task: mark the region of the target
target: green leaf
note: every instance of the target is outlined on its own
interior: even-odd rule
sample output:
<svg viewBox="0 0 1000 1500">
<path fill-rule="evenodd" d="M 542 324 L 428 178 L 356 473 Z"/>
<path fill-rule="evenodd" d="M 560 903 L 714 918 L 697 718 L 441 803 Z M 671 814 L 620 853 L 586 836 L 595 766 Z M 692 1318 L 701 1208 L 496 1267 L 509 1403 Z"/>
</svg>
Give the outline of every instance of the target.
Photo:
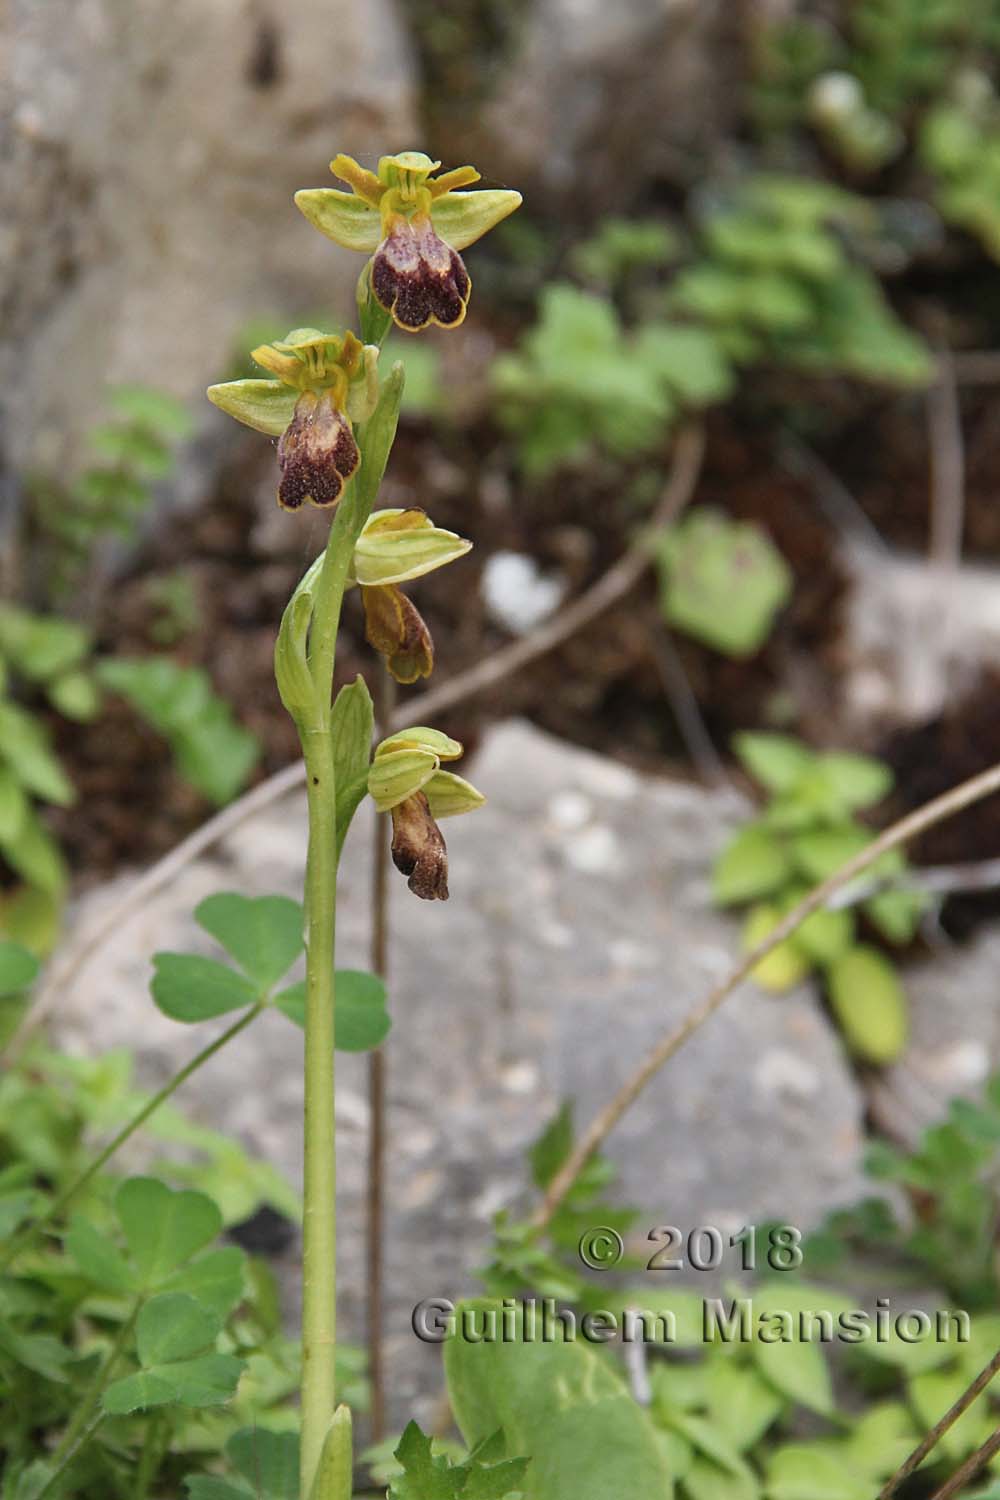
<svg viewBox="0 0 1000 1500">
<path fill-rule="evenodd" d="M 145 1368 L 181 1360 L 187 1360 L 203 1353 L 214 1344 L 222 1325 L 220 1318 L 189 1295 L 178 1293 L 165 1293 L 152 1298 L 141 1308 L 136 1327 L 137 1348 L 140 1360 Z"/>
<path fill-rule="evenodd" d="M 236 722 L 227 703 L 215 694 L 208 676 L 199 668 L 183 667 L 165 657 L 103 659 L 97 665 L 98 676 L 107 687 L 121 696 L 155 729 L 167 738 L 181 774 L 209 799 L 220 805 L 230 800 L 243 785 L 260 753 L 256 738 Z"/>
<path fill-rule="evenodd" d="M 237 893 L 218 893 L 204 899 L 195 910 L 195 919 L 226 951 L 263 992 L 269 990 L 284 976 L 303 950 L 303 911 L 300 903 L 285 896 L 249 898 Z"/>
<path fill-rule="evenodd" d="M 38 977 L 40 966 L 38 960 L 29 950 L 17 943 L 0 940 L 0 999 L 17 995 L 30 988 Z"/>
<path fill-rule="evenodd" d="M 685 1494 L 692 1500 L 757 1500 L 761 1493 L 759 1482 L 748 1468 L 737 1475 L 716 1465 L 709 1460 L 696 1456 L 685 1472 L 683 1481 Z"/>
<path fill-rule="evenodd" d="M 636 357 L 657 376 L 665 381 L 686 405 L 699 406 L 722 400 L 731 392 L 734 383 L 731 368 L 716 337 L 707 329 L 681 324 L 655 323 L 643 326 L 637 337 L 635 347 Z"/>
<path fill-rule="evenodd" d="M 0 838 L 0 851 L 12 869 L 28 884 L 54 900 L 61 897 L 67 884 L 68 874 L 60 848 L 41 820 L 33 807 L 29 806 L 17 836 L 9 840 Z"/>
<path fill-rule="evenodd" d="M 101 695 L 92 676 L 82 670 L 66 673 L 54 679 L 48 686 L 48 697 L 53 707 L 65 717 L 77 722 L 91 722 L 97 715 L 101 706 Z"/>
<path fill-rule="evenodd" d="M 711 1422 L 734 1451 L 742 1453 L 754 1446 L 781 1414 L 787 1404 L 780 1394 L 750 1366 L 736 1366 L 730 1361 L 721 1359 L 710 1362 L 707 1372 L 706 1391 Z"/>
<path fill-rule="evenodd" d="M 870 1408 L 855 1420 L 845 1443 L 845 1452 L 850 1465 L 875 1483 L 883 1482 L 895 1473 L 916 1445 L 919 1435 L 907 1408 L 900 1402 L 885 1402 Z M 926 1426 L 931 1427 L 940 1415 L 940 1411 Z"/>
<path fill-rule="evenodd" d="M 194 1475 L 185 1477 L 184 1482 L 189 1500 L 263 1500 L 259 1493 L 248 1485 L 238 1484 L 213 1476 Z"/>
<path fill-rule="evenodd" d="M 858 944 L 839 956 L 827 969 L 827 984 L 831 1005 L 851 1050 L 866 1061 L 878 1064 L 890 1063 L 902 1052 L 908 1036 L 908 1008 L 906 998 L 895 969 L 888 959 L 876 949 Z"/>
<path fill-rule="evenodd" d="M 191 1259 L 218 1234 L 222 1226 L 221 1214 L 211 1199 L 200 1193 L 187 1190 L 175 1191 L 153 1178 L 136 1177 L 125 1180 L 116 1194 L 115 1207 L 131 1255 L 145 1287 L 156 1286 Z"/>
<path fill-rule="evenodd" d="M 367 775 L 371 754 L 374 720 L 372 700 L 364 679 L 359 674 L 354 682 L 341 689 L 334 703 L 331 719 L 331 733 L 337 793 L 337 832 L 338 846 L 342 845 L 353 816 L 367 792 Z"/>
<path fill-rule="evenodd" d="M 733 522 L 720 512 L 702 506 L 660 536 L 657 552 L 661 585 L 661 605 L 666 621 L 718 650 L 741 658 L 756 653 L 769 635 L 777 612 L 791 595 L 792 576 L 786 562 L 765 534 L 752 524 Z"/>
<path fill-rule="evenodd" d="M 66 1251 L 87 1278 L 103 1291 L 119 1294 L 133 1290 L 136 1284 L 135 1275 L 117 1246 L 88 1220 L 80 1216 L 74 1216 L 64 1241 Z"/>
<path fill-rule="evenodd" d="M 892 790 L 894 779 L 892 771 L 885 763 L 867 756 L 845 752 L 826 752 L 819 756 L 819 766 L 830 781 L 845 810 L 854 811 L 871 806 L 881 801 Z"/>
<path fill-rule="evenodd" d="M 811 961 L 803 949 L 799 947 L 793 937 L 780 943 L 754 966 L 751 976 L 758 985 L 773 993 L 783 993 L 802 981 L 811 970 Z M 753 907 L 747 916 L 742 935 L 742 947 L 749 952 L 767 939 L 782 919 L 782 912 L 772 905 L 758 904 Z"/>
<path fill-rule="evenodd" d="M 927 899 L 921 891 L 904 889 L 885 890 L 863 903 L 864 913 L 876 928 L 888 941 L 902 945 L 911 941 L 919 928 L 921 918 L 927 907 Z"/>
<path fill-rule="evenodd" d="M 235 1246 L 225 1246 L 209 1252 L 183 1267 L 160 1283 L 164 1292 L 183 1292 L 193 1297 L 202 1305 L 221 1317 L 227 1316 L 244 1298 L 246 1287 L 246 1258 L 242 1250 Z"/>
<path fill-rule="evenodd" d="M 136 423 L 179 439 L 187 438 L 193 430 L 193 421 L 186 405 L 166 392 L 154 388 L 138 385 L 116 387 L 109 394 L 109 402 L 116 412 Z"/>
<path fill-rule="evenodd" d="M 8 768 L 0 764 L 0 842 L 15 841 L 28 813 L 29 805 L 28 796 L 21 783 Z"/>
<path fill-rule="evenodd" d="M 866 830 L 850 826 L 801 833 L 795 836 L 791 845 L 793 858 L 798 869 L 811 882 L 818 883 L 825 880 L 871 843 L 872 835 Z"/>
<path fill-rule="evenodd" d="M 109 1415 L 124 1415 L 136 1410 L 176 1403 L 199 1408 L 224 1403 L 234 1392 L 244 1365 L 241 1359 L 211 1351 L 221 1327 L 221 1319 L 187 1295 L 171 1293 L 154 1297 L 141 1308 L 136 1325 L 137 1350 L 142 1367 L 138 1373 L 112 1383 L 103 1394 L 102 1406 Z"/>
<path fill-rule="evenodd" d="M 258 987 L 229 967 L 213 960 L 195 955 L 168 953 L 158 953 L 153 956 L 155 974 L 151 982 L 151 993 L 158 1008 L 171 1019 L 192 1024 L 257 1002 L 260 997 Z"/>
<path fill-rule="evenodd" d="M 545 1190 L 567 1158 L 573 1143 L 573 1107 L 571 1101 L 566 1100 L 532 1145 L 529 1156 L 534 1184 L 540 1190 Z"/>
<path fill-rule="evenodd" d="M 820 909 L 809 916 L 796 930 L 795 943 L 817 964 L 829 964 L 849 948 L 854 939 L 855 925 L 853 914 L 847 909 Z"/>
<path fill-rule="evenodd" d="M 852 1473 L 844 1462 L 820 1444 L 801 1443 L 788 1445 L 777 1450 L 769 1460 L 766 1481 L 769 1500 L 871 1500 L 872 1486 L 863 1476 Z"/>
<path fill-rule="evenodd" d="M 738 832 L 722 852 L 715 865 L 713 873 L 713 898 L 720 905 L 737 904 L 771 894 L 785 884 L 791 872 L 790 861 L 783 842 L 759 825 L 751 824 Z"/>
<path fill-rule="evenodd" d="M 24 789 L 45 801 L 66 807 L 74 802 L 76 793 L 50 748 L 48 737 L 41 725 L 25 710 L 9 702 L 0 702 L 0 759 Z"/>
<path fill-rule="evenodd" d="M 909 1394 L 921 1431 L 929 1430 L 965 1391 L 969 1383 L 965 1374 L 959 1370 L 931 1370 L 913 1375 L 909 1382 Z M 940 1438 L 941 1456 L 957 1464 L 990 1435 L 995 1422 L 974 1403 Z"/>
<path fill-rule="evenodd" d="M 529 1460 L 521 1458 L 505 1459 L 502 1435 L 498 1434 L 482 1443 L 463 1463 L 452 1464 L 446 1455 L 433 1454 L 431 1441 L 412 1420 L 407 1426 L 393 1454 L 404 1473 L 392 1477 L 389 1494 L 392 1500 L 501 1500 L 515 1492 L 520 1495 Z"/>
<path fill-rule="evenodd" d="M 575 1343 L 524 1343 L 517 1339 L 475 1343 L 459 1335 L 445 1344 L 445 1370 L 452 1407 L 466 1441 L 476 1445 L 502 1428 L 508 1455 L 531 1458 L 521 1487 L 527 1500 L 607 1500 L 611 1496 L 656 1496 L 670 1492 L 670 1475 L 652 1424 L 610 1367 L 591 1350 Z M 459 1328 L 464 1315 L 501 1317 L 502 1302 L 477 1298 L 458 1307 Z"/>
<path fill-rule="evenodd" d="M 376 976 L 365 971 L 337 970 L 335 978 L 335 1045 L 337 1050 L 355 1052 L 372 1050 L 383 1042 L 391 1027 L 391 1021 L 386 1009 L 386 992 L 383 982 Z M 293 1023 L 305 1027 L 306 989 L 304 981 L 290 987 L 275 997 L 274 1003 Z"/>
<path fill-rule="evenodd" d="M 88 652 L 91 642 L 90 634 L 86 629 L 72 621 L 56 616 L 35 615 L 10 605 L 2 605 L 0 609 L 0 653 L 12 663 L 23 677 L 35 682 L 44 682 L 76 666 Z"/>
<path fill-rule="evenodd" d="M 733 748 L 742 766 L 754 779 L 771 792 L 782 792 L 790 790 L 804 773 L 815 764 L 815 757 L 806 747 L 796 740 L 781 735 L 749 732 L 734 735 Z"/>
<path fill-rule="evenodd" d="M 848 1310 L 850 1305 L 846 1298 L 827 1289 L 806 1284 L 781 1282 L 761 1289 L 754 1294 L 753 1311 L 760 1331 L 767 1330 L 769 1335 L 790 1336 L 790 1342 L 768 1342 L 758 1334 L 752 1341 L 751 1355 L 758 1371 L 775 1390 L 795 1403 L 827 1416 L 832 1413 L 834 1406 L 830 1373 L 820 1345 L 800 1335 L 800 1318 L 803 1313 L 826 1311 L 835 1321 L 839 1314 Z"/>
<path fill-rule="evenodd" d="M 257 1426 L 236 1431 L 227 1441 L 225 1451 L 228 1459 L 237 1473 L 253 1487 L 254 1491 L 269 1500 L 299 1500 L 299 1444 L 297 1435 L 292 1432 L 272 1432 Z"/>
</svg>

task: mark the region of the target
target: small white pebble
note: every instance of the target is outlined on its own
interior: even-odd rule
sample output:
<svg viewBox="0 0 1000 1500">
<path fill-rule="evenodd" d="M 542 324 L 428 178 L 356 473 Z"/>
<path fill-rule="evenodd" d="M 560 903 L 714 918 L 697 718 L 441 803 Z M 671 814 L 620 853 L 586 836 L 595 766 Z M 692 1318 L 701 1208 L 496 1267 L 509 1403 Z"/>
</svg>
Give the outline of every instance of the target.
<svg viewBox="0 0 1000 1500">
<path fill-rule="evenodd" d="M 532 1093 L 538 1085 L 539 1077 L 538 1067 L 530 1061 L 521 1061 L 507 1066 L 501 1070 L 500 1080 L 504 1089 L 513 1094 L 526 1095 Z"/>
<path fill-rule="evenodd" d="M 605 825 L 597 824 L 584 829 L 570 837 L 564 844 L 564 856 L 568 864 L 580 872 L 593 875 L 616 873 L 624 868 L 624 860 L 619 842 L 613 830 Z"/>
<path fill-rule="evenodd" d="M 556 610 L 567 592 L 565 579 L 543 575 L 533 557 L 508 551 L 498 551 L 488 558 L 483 569 L 481 587 L 486 609 L 495 621 L 515 635 L 527 634 Z"/>
<path fill-rule="evenodd" d="M 776 1048 L 766 1051 L 758 1061 L 754 1070 L 754 1082 L 757 1088 L 768 1094 L 784 1093 L 798 1098 L 808 1098 L 814 1096 L 820 1089 L 820 1077 L 817 1069 L 793 1052 L 784 1049 Z"/>
<path fill-rule="evenodd" d="M 548 805 L 549 819 L 559 828 L 566 831 L 577 830 L 585 826 L 591 819 L 594 811 L 592 802 L 583 794 L 573 791 L 565 791 L 558 794 L 551 799 Z"/>
</svg>

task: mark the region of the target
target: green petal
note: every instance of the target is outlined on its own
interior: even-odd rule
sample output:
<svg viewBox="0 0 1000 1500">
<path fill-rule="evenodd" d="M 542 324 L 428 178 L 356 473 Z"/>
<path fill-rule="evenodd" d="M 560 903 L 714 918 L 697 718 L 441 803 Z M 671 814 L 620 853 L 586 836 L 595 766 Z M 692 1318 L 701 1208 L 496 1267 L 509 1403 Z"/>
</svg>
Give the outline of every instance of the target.
<svg viewBox="0 0 1000 1500">
<path fill-rule="evenodd" d="M 485 797 L 461 776 L 439 769 L 429 779 L 422 789 L 427 798 L 432 817 L 439 819 L 463 814 L 477 809 L 485 803 Z"/>
<path fill-rule="evenodd" d="M 313 226 L 345 248 L 370 253 L 376 249 L 382 237 L 380 213 L 375 208 L 356 195 L 335 189 L 299 190 L 295 195 L 296 205 Z"/>
<path fill-rule="evenodd" d="M 356 546 L 353 563 L 355 577 L 360 584 L 370 586 L 396 584 L 422 576 L 459 558 L 471 549 L 472 543 L 450 531 L 429 526 L 418 529 L 394 532 L 388 531 L 362 534 Z"/>
<path fill-rule="evenodd" d="M 431 212 L 433 225 L 439 236 L 455 249 L 460 250 L 473 243 L 518 208 L 522 200 L 521 194 L 515 191 L 499 189 L 449 193 L 433 202 Z"/>
<path fill-rule="evenodd" d="M 258 379 L 246 379 L 212 386 L 207 391 L 208 398 L 219 408 L 246 425 L 273 436 L 280 436 L 291 422 L 300 392 L 278 381 Z"/>
</svg>

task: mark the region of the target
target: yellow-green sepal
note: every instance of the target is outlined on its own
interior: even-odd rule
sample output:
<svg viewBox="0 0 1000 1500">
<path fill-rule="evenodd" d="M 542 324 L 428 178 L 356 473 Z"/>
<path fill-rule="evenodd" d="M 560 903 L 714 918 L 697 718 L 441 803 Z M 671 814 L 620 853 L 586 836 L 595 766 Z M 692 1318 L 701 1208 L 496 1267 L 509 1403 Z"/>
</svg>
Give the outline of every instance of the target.
<svg viewBox="0 0 1000 1500">
<path fill-rule="evenodd" d="M 486 798 L 464 778 L 448 771 L 438 770 L 432 775 L 423 788 L 432 816 L 439 819 L 460 815 L 477 809 L 485 803 Z"/>
<path fill-rule="evenodd" d="M 381 216 L 377 208 L 355 194 L 331 188 L 299 190 L 295 195 L 295 204 L 311 224 L 332 240 L 347 249 L 369 253 L 376 249 L 382 237 Z"/>
<path fill-rule="evenodd" d="M 377 755 L 368 773 L 368 789 L 379 812 L 388 812 L 422 789 L 438 768 L 439 762 L 437 755 L 429 750 L 414 748 L 393 750 L 383 755 Z"/>
<path fill-rule="evenodd" d="M 418 511 L 386 510 L 373 513 L 358 539 L 353 557 L 353 573 L 357 582 L 367 587 L 404 582 L 422 576 L 463 556 L 471 549 L 472 543 L 451 531 L 435 527 L 429 517 Z M 415 519 L 410 523 L 394 526 L 393 522 L 402 517 Z"/>
<path fill-rule="evenodd" d="M 426 726 L 418 726 L 402 730 L 380 742 L 375 752 L 375 760 L 405 749 L 417 749 L 430 752 L 440 760 L 446 761 L 460 758 L 463 753 L 463 745 L 442 732 Z"/>
<path fill-rule="evenodd" d="M 350 1409 L 342 1404 L 336 1408 L 325 1437 L 318 1467 L 311 1487 L 309 1500 L 351 1500 L 353 1473 L 352 1438 L 352 1419 Z"/>
<path fill-rule="evenodd" d="M 245 425 L 272 436 L 281 436 L 292 420 L 296 403 L 300 392 L 277 380 L 245 379 L 214 385 L 208 388 L 207 395 L 213 404 Z"/>
<path fill-rule="evenodd" d="M 460 250 L 473 243 L 517 209 L 522 201 L 521 194 L 513 190 L 495 189 L 478 189 L 467 192 L 452 192 L 434 200 L 431 215 L 435 230 L 453 249 Z"/>
</svg>

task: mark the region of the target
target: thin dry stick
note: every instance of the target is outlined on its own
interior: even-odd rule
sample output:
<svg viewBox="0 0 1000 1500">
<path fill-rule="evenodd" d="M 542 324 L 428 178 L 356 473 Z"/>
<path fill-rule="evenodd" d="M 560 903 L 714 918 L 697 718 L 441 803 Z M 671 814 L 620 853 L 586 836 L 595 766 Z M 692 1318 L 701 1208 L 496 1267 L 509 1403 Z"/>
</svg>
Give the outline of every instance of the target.
<svg viewBox="0 0 1000 1500">
<path fill-rule="evenodd" d="M 370 1053 L 368 1067 L 370 1129 L 367 1187 L 366 1257 L 367 1275 L 367 1323 L 372 1442 L 380 1441 L 385 1431 L 385 1393 L 383 1351 L 383 1263 L 387 1089 L 387 1061 L 381 1046 Z M 385 981 L 388 975 L 389 844 L 384 816 L 375 815 L 372 878 L 371 970 Z M 379 676 L 376 692 L 377 740 L 388 734 L 395 702 L 395 683 L 386 671 Z"/>
<path fill-rule="evenodd" d="M 936 1491 L 931 1500 L 952 1500 L 980 1471 L 1000 1449 L 1000 1428 L 998 1428 L 985 1443 L 970 1456 L 941 1488 Z"/>
<path fill-rule="evenodd" d="M 909 1456 L 880 1492 L 878 1500 L 890 1500 L 900 1486 L 920 1465 L 944 1435 L 992 1380 L 1000 1367 L 1000 1349 L 991 1360 L 934 1426 Z"/>
<path fill-rule="evenodd" d="M 725 766 L 711 738 L 680 656 L 667 629 L 664 625 L 651 635 L 650 650 L 663 688 L 682 739 L 701 781 L 709 787 L 720 787 L 729 781 Z"/>
<path fill-rule="evenodd" d="M 664 1036 L 609 1103 L 591 1123 L 552 1182 L 532 1221 L 537 1228 L 545 1227 L 589 1159 L 659 1070 L 732 994 L 762 960 L 793 933 L 804 920 L 884 854 L 994 792 L 1000 790 L 1000 765 L 996 765 L 945 793 L 897 822 L 810 892 L 778 924 L 767 937 L 745 956 L 728 978 L 690 1011 L 681 1023 Z"/>
<path fill-rule="evenodd" d="M 931 562 L 942 568 L 956 568 L 961 559 L 965 503 L 965 462 L 960 410 L 955 375 L 950 356 L 943 350 L 937 360 L 937 378 L 927 391 L 927 407 L 931 478 L 929 556 Z"/>
<path fill-rule="evenodd" d="M 249 819 L 304 783 L 304 763 L 298 760 L 252 789 L 206 822 L 136 880 L 122 900 L 110 907 L 46 974 L 32 1006 L 1 1055 L 9 1062 L 15 1058 L 92 956 L 119 927 L 215 843 L 229 835 Z M 426 720 L 495 685 L 557 647 L 630 592 L 652 561 L 641 539 L 634 544 L 582 595 L 528 636 L 487 657 L 468 670 L 411 701 L 414 705 L 393 715 L 393 728 L 412 723 L 414 706 Z M 700 473 L 704 449 L 704 434 L 701 426 L 690 426 L 679 432 L 662 498 L 650 522 L 652 529 L 671 524 L 691 499 Z"/>
</svg>

